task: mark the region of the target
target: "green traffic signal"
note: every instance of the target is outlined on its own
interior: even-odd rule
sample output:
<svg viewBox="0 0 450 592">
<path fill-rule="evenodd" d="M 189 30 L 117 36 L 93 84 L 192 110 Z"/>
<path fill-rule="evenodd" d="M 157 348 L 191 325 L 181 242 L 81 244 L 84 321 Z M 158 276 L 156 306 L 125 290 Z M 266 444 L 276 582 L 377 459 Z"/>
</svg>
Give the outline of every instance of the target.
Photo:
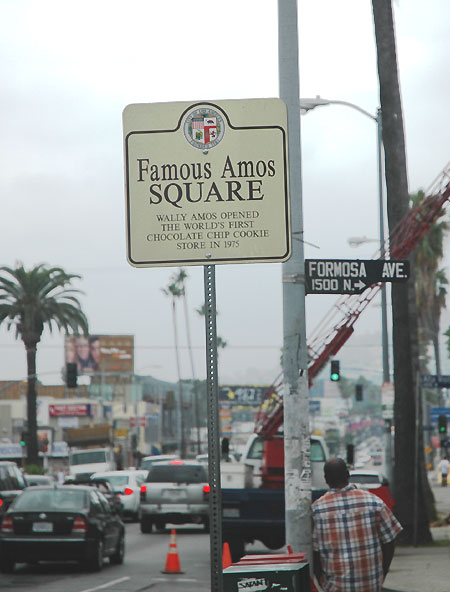
<svg viewBox="0 0 450 592">
<path fill-rule="evenodd" d="M 446 434 L 447 432 L 447 416 L 445 415 L 439 415 L 438 420 L 438 432 L 441 434 Z"/>
<path fill-rule="evenodd" d="M 339 381 L 340 379 L 340 364 L 338 360 L 333 360 L 331 361 L 331 365 L 330 380 L 333 381 Z"/>
<path fill-rule="evenodd" d="M 28 432 L 24 431 L 22 431 L 21 435 L 20 444 L 22 447 L 26 447 L 28 442 L 29 436 Z"/>
</svg>

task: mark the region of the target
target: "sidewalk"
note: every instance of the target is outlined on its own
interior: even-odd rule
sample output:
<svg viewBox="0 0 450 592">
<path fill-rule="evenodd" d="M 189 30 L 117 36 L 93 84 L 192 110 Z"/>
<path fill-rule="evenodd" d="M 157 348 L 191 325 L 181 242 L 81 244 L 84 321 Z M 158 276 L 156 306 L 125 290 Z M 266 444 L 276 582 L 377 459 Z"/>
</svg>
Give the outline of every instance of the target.
<svg viewBox="0 0 450 592">
<path fill-rule="evenodd" d="M 438 544 L 416 547 L 407 547 L 397 546 L 390 570 L 383 586 L 383 592 L 450 592 L 450 525 L 446 526 L 432 527 L 431 529 L 433 540 L 437 543 L 442 542 L 442 547 Z M 438 486 L 434 475 L 430 474 L 430 481 L 435 497 L 437 510 L 441 517 L 448 516 L 450 512 L 450 487 L 444 488 Z M 443 541 L 448 542 L 446 546 Z"/>
<path fill-rule="evenodd" d="M 409 547 L 397 546 L 390 570 L 383 586 L 383 591 L 388 592 L 393 591 L 400 592 L 450 592 L 450 526 L 431 528 L 433 541 L 444 540 L 449 542 L 449 546 L 431 546 Z"/>
</svg>

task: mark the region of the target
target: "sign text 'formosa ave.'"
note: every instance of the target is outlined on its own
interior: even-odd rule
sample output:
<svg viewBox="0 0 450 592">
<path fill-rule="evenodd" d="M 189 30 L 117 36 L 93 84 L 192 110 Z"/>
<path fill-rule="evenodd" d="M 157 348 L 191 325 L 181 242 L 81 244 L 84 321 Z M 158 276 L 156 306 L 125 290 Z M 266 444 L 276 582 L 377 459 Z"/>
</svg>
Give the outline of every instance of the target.
<svg viewBox="0 0 450 592">
<path fill-rule="evenodd" d="M 129 105 L 123 112 L 127 222 L 127 254 L 129 262 L 135 266 L 149 266 L 252 262 L 282 262 L 290 256 L 286 105 L 279 99 L 252 99 L 194 103 L 165 103 Z"/>
<path fill-rule="evenodd" d="M 409 261 L 405 260 L 331 260 L 305 259 L 305 275 L 306 293 L 319 294 L 359 294 L 371 285 L 381 282 L 397 282 L 406 281 L 409 277 Z"/>
</svg>

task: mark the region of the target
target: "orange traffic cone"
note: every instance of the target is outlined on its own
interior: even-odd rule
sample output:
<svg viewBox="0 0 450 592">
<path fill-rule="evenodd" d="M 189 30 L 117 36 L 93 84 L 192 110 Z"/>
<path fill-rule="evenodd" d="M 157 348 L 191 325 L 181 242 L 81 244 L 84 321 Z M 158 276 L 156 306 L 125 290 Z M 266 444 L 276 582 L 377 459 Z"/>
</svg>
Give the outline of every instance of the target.
<svg viewBox="0 0 450 592">
<path fill-rule="evenodd" d="M 223 545 L 222 560 L 223 565 L 223 569 L 229 567 L 232 563 L 231 555 L 229 545 L 226 541 Z"/>
<path fill-rule="evenodd" d="M 172 529 L 168 552 L 166 561 L 165 570 L 161 573 L 169 573 L 180 574 L 185 573 L 181 570 L 179 558 L 177 550 L 176 539 L 176 533 L 175 529 Z"/>
</svg>

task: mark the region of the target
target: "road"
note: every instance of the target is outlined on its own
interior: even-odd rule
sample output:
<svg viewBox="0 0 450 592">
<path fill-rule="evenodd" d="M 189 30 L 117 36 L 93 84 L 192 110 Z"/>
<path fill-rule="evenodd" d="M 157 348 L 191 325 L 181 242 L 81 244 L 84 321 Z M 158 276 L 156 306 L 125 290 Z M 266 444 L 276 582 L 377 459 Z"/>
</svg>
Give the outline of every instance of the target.
<svg viewBox="0 0 450 592">
<path fill-rule="evenodd" d="M 202 527 L 181 526 L 176 528 L 176 537 L 177 549 L 183 574 L 163 574 L 170 540 L 170 530 L 145 535 L 140 533 L 139 525 L 135 523 L 126 523 L 126 556 L 123 566 L 112 566 L 106 560 L 103 569 L 100 573 L 92 574 L 84 572 L 77 564 L 47 564 L 31 565 L 19 564 L 12 575 L 0 574 L 0 591 L 5 592 L 58 592 L 141 592 L 210 592 L 209 535 L 203 533 Z M 442 512 L 450 513 L 450 487 L 444 488 L 437 486 L 434 472 L 429 474 L 438 509 Z M 260 544 L 246 546 L 246 553 L 268 553 L 267 549 Z M 367 468 L 380 469 L 369 464 Z"/>
<path fill-rule="evenodd" d="M 60 592 L 141 592 L 149 591 L 154 592 L 208 592 L 210 588 L 209 535 L 202 532 L 202 528 L 180 526 L 176 531 L 177 549 L 183 574 L 179 575 L 161 573 L 165 566 L 170 538 L 170 530 L 148 535 L 141 534 L 137 523 L 126 523 L 126 553 L 124 565 L 114 567 L 106 560 L 102 571 L 94 574 L 84 572 L 76 563 L 27 565 L 23 564 L 17 565 L 14 574 L 0 574 L 0 591 L 7 592 Z"/>
</svg>

